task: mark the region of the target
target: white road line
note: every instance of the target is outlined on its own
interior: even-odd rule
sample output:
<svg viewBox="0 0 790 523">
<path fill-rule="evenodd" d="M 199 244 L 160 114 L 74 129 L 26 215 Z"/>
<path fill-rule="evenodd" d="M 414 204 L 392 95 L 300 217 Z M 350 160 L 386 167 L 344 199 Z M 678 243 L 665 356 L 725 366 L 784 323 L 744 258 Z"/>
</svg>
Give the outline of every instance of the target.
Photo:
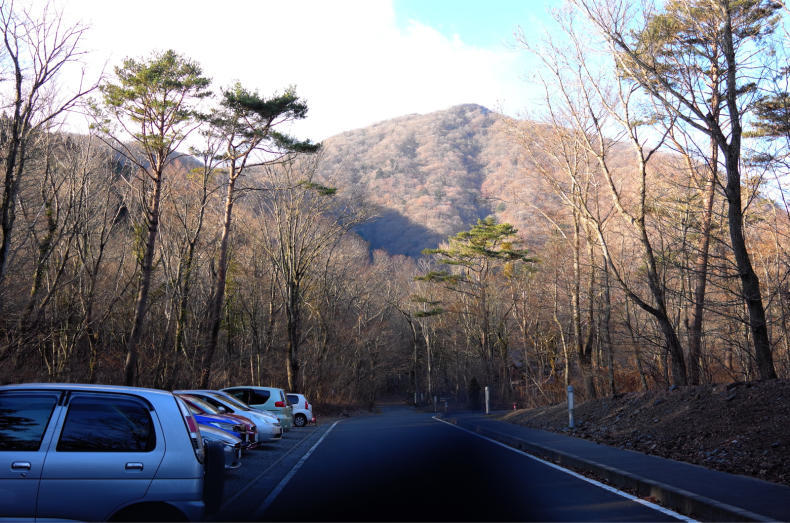
<svg viewBox="0 0 790 523">
<path fill-rule="evenodd" d="M 300 447 L 304 440 L 308 439 L 315 432 L 309 432 L 304 435 L 302 439 L 297 442 L 261 472 L 244 487 L 238 491 L 230 498 L 224 501 L 223 502 L 221 510 L 230 505 L 256 485 L 258 481 L 268 473 L 272 469 L 297 449 Z M 263 443 L 271 443 L 271 441 L 267 441 Z"/>
<path fill-rule="evenodd" d="M 578 473 L 537 457 L 533 455 L 467 429 L 438 418 L 433 416 L 433 419 L 440 422 L 500 446 L 504 448 L 522 455 L 548 466 L 594 485 L 652 509 L 680 520 L 689 523 L 697 523 L 697 521 L 688 517 L 661 506 L 642 499 L 610 486 L 582 475 Z"/>
<path fill-rule="evenodd" d="M 296 473 L 319 445 L 341 420 L 334 422 L 334 423 L 309 450 L 277 485 L 269 494 L 256 511 L 252 519 L 255 520 L 260 520 L 263 514 L 269 507 Z"/>
</svg>

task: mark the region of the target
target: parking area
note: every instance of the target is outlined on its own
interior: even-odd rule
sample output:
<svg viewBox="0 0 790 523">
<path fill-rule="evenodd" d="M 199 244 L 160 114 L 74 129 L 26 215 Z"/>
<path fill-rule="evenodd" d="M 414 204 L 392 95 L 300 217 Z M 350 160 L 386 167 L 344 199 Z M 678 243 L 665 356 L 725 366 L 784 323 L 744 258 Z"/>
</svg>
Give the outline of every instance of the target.
<svg viewBox="0 0 790 523">
<path fill-rule="evenodd" d="M 321 424 L 292 429 L 286 433 L 280 441 L 263 445 L 259 448 L 247 452 L 243 458 L 243 464 L 239 469 L 226 472 L 222 507 L 218 512 L 206 518 L 210 521 L 245 521 L 250 519 L 264 502 L 269 494 L 309 450 L 335 420 L 322 420 Z"/>
</svg>

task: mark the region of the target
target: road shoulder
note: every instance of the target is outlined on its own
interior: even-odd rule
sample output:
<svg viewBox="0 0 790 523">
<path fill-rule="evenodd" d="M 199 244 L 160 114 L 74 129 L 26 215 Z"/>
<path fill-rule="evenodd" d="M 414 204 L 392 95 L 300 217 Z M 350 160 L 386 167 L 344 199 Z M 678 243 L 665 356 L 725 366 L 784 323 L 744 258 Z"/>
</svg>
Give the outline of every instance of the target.
<svg viewBox="0 0 790 523">
<path fill-rule="evenodd" d="M 608 447 L 566 436 L 522 427 L 479 415 L 451 415 L 443 418 L 450 422 L 509 446 L 582 473 L 590 474 L 608 484 L 633 493 L 640 497 L 653 500 L 670 509 L 702 520 L 713 521 L 763 521 L 788 520 L 785 500 L 790 499 L 790 488 L 766 482 L 754 485 L 755 479 L 712 471 L 696 466 Z M 691 472 L 700 475 L 727 481 L 728 500 L 735 498 L 733 489 L 770 489 L 780 495 L 774 502 L 770 502 L 771 496 L 764 496 L 747 507 L 737 506 L 652 477 L 649 471 L 657 466 L 672 470 L 677 469 L 678 474 L 687 475 Z M 627 471 L 629 460 L 633 469 Z"/>
</svg>

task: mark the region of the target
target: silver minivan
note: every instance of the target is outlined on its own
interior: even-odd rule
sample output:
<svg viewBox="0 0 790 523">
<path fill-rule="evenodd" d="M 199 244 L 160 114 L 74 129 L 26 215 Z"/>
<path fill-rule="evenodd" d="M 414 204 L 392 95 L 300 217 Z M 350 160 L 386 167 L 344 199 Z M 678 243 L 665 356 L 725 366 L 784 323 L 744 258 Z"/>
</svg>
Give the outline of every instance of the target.
<svg viewBox="0 0 790 523">
<path fill-rule="evenodd" d="M 293 426 L 294 422 L 293 408 L 288 401 L 284 390 L 276 387 L 248 386 L 235 386 L 221 389 L 222 392 L 227 393 L 246 404 L 255 409 L 271 412 L 277 416 L 281 423 L 284 429 L 288 430 Z"/>
<path fill-rule="evenodd" d="M 0 519 L 35 520 L 199 520 L 204 514 L 204 486 L 203 445 L 197 425 L 185 405 L 170 392 L 129 387 L 73 384 L 24 384 L 0 386 Z"/>
</svg>

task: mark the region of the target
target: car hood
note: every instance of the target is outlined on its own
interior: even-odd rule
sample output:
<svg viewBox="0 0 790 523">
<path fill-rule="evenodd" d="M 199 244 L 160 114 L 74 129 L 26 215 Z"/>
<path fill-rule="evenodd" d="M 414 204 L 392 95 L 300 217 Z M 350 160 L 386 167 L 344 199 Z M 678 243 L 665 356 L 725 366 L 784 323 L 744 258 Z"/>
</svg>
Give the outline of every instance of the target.
<svg viewBox="0 0 790 523">
<path fill-rule="evenodd" d="M 271 417 L 262 412 L 254 411 L 244 411 L 241 415 L 250 419 L 255 422 L 256 425 L 271 425 L 280 422 L 276 417 Z"/>
<path fill-rule="evenodd" d="M 211 426 L 200 423 L 198 423 L 199 429 L 202 437 L 210 441 L 218 441 L 230 445 L 235 445 L 241 443 L 241 439 L 230 434 L 229 433 Z"/>
<path fill-rule="evenodd" d="M 241 423 L 239 421 L 233 418 L 224 415 L 206 414 L 193 414 L 195 417 L 199 424 L 216 423 L 224 423 L 234 425 L 238 425 Z"/>
</svg>

